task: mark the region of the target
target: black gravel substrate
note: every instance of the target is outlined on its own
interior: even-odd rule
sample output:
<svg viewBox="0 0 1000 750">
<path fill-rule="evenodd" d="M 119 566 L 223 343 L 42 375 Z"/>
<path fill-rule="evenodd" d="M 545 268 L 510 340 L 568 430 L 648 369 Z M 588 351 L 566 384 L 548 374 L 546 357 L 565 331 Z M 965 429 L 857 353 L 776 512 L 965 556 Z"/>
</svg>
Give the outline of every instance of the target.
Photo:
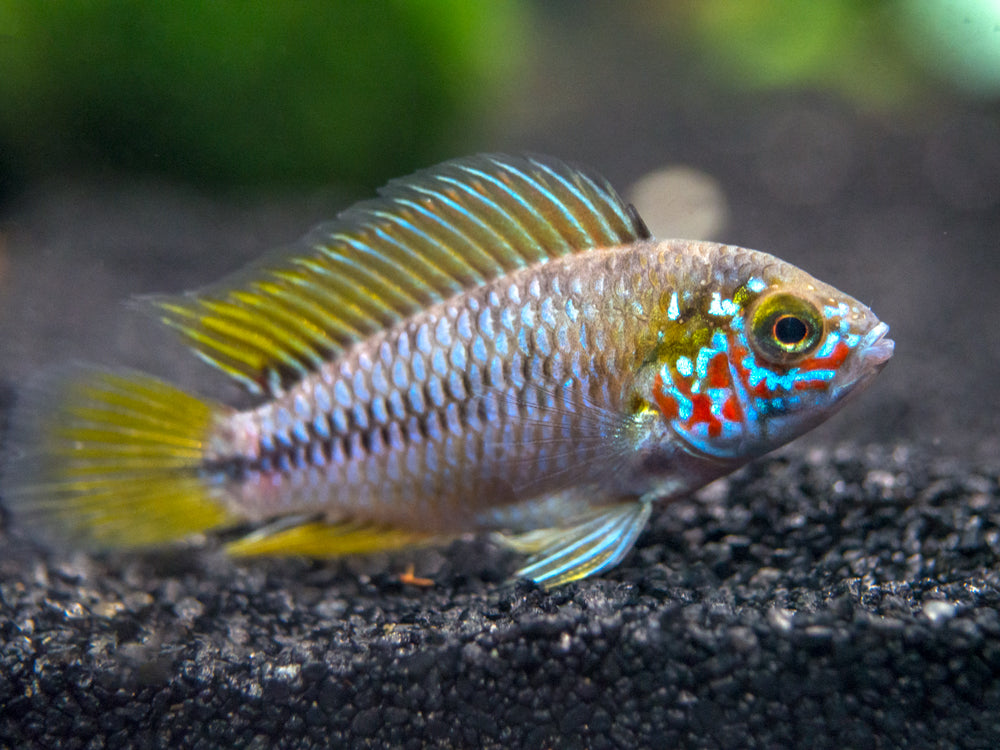
<svg viewBox="0 0 1000 750">
<path fill-rule="evenodd" d="M 835 449 L 801 448 L 759 462 L 692 500 L 663 509 L 624 564 L 607 576 L 546 593 L 526 583 L 502 586 L 515 560 L 483 539 L 458 541 L 446 549 L 351 562 L 266 561 L 236 565 L 206 547 L 141 558 L 50 557 L 7 535 L 0 572 L 0 742 L 9 747 L 498 747 L 995 748 L 1000 740 L 1000 459 L 962 462 L 908 446 L 860 448 L 845 444 Z M 424 589 L 398 581 L 408 561 L 435 584 Z"/>
</svg>

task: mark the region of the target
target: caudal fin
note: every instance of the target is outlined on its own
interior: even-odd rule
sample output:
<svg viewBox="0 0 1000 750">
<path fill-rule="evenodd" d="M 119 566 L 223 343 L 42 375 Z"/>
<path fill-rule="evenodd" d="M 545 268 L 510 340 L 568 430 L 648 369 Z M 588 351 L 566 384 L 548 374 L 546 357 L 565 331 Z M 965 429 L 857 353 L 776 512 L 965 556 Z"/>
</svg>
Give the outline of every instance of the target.
<svg viewBox="0 0 1000 750">
<path fill-rule="evenodd" d="M 26 394 L 15 414 L 0 498 L 12 512 L 14 519 L 51 537 L 66 538 L 91 548 L 131 548 L 160 544 L 231 521 L 221 497 L 221 489 L 203 469 L 205 448 L 218 407 L 154 378 L 134 372 L 112 372 L 83 369 L 51 379 L 49 383 Z"/>
</svg>

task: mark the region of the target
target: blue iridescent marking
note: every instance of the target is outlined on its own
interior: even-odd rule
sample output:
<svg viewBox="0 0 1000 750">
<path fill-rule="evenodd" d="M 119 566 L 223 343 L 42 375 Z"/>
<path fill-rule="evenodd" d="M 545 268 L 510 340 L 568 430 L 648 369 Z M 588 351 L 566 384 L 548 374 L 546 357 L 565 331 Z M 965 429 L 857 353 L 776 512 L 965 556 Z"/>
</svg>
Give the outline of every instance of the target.
<svg viewBox="0 0 1000 750">
<path fill-rule="evenodd" d="M 358 401 L 367 402 L 370 398 L 370 396 L 365 379 L 365 373 L 359 370 L 354 373 L 353 381 L 352 384 L 355 397 Z"/>
<path fill-rule="evenodd" d="M 840 335 L 831 331 L 827 336 L 821 348 L 815 353 L 815 357 L 821 358 L 830 356 L 833 352 L 840 340 Z"/>
<path fill-rule="evenodd" d="M 261 451 L 266 454 L 274 451 L 275 447 L 273 439 L 273 430 L 268 428 L 274 428 L 269 423 L 262 420 L 261 425 L 261 433 L 259 438 Z"/>
<path fill-rule="evenodd" d="M 415 384 L 408 389 L 408 399 L 411 410 L 417 414 L 424 414 L 425 406 L 422 387 Z"/>
<path fill-rule="evenodd" d="M 566 326 L 560 326 L 556 331 L 557 347 L 562 351 L 566 351 L 569 346 L 569 334 Z"/>
<path fill-rule="evenodd" d="M 349 389 L 345 381 L 341 380 L 337 380 L 334 385 L 334 394 L 338 404 L 345 408 L 350 407 L 352 401 Z"/>
<path fill-rule="evenodd" d="M 408 360 L 410 353 L 410 345 L 408 333 L 404 332 L 399 337 L 397 343 L 397 351 L 400 358 L 404 360 Z"/>
<path fill-rule="evenodd" d="M 409 381 L 409 378 L 406 366 L 406 361 L 401 358 L 393 362 L 392 371 L 392 375 L 393 385 L 397 388 L 405 388 Z"/>
<path fill-rule="evenodd" d="M 383 425 L 389 422 L 389 418 L 385 401 L 380 395 L 372 400 L 371 405 L 372 418 L 378 423 Z"/>
<path fill-rule="evenodd" d="M 413 379 L 421 383 L 426 379 L 426 370 L 424 357 L 419 354 L 415 353 L 411 361 L 411 370 Z"/>
<path fill-rule="evenodd" d="M 513 332 L 515 323 L 514 314 L 513 310 L 509 307 L 504 307 L 500 313 L 500 321 L 502 326 L 509 332 Z"/>
<path fill-rule="evenodd" d="M 461 422 L 457 404 L 453 402 L 447 405 L 444 412 L 445 421 L 448 432 L 454 435 L 461 435 L 463 430 L 463 426 Z M 452 441 L 448 440 L 449 444 Z"/>
<path fill-rule="evenodd" d="M 381 361 L 377 361 L 373 367 L 371 377 L 372 385 L 376 392 L 384 394 L 389 391 L 389 384 L 386 377 L 385 368 Z"/>
<path fill-rule="evenodd" d="M 501 357 L 506 357 L 509 349 L 508 343 L 508 338 L 506 334 L 502 333 L 496 337 L 494 343 L 495 353 Z"/>
<path fill-rule="evenodd" d="M 388 401 L 388 407 L 393 419 L 397 421 L 406 418 L 406 408 L 403 399 L 401 390 L 394 390 L 389 394 Z"/>
<path fill-rule="evenodd" d="M 459 314 L 456 323 L 456 329 L 460 337 L 465 340 L 471 339 L 473 335 L 469 311 L 464 308 Z"/>
<path fill-rule="evenodd" d="M 543 358 L 547 357 L 551 354 L 551 350 L 547 333 L 545 328 L 540 328 L 535 331 L 534 337 L 536 354 Z"/>
<path fill-rule="evenodd" d="M 708 310 L 709 314 L 717 316 L 732 316 L 737 312 L 738 308 L 732 300 L 722 298 L 720 292 L 712 292 L 711 301 Z"/>
<path fill-rule="evenodd" d="M 556 322 L 553 301 L 551 297 L 547 297 L 541 302 L 540 311 L 540 316 L 543 323 L 550 328 L 555 328 Z"/>
<path fill-rule="evenodd" d="M 694 367 L 690 358 L 682 355 L 677 360 L 675 366 L 679 374 L 685 377 L 690 377 L 694 371 Z"/>
<path fill-rule="evenodd" d="M 358 430 L 367 430 L 369 427 L 369 422 L 367 412 L 363 404 L 358 403 L 352 407 L 351 412 L 352 421 L 353 421 Z"/>
<path fill-rule="evenodd" d="M 331 410 L 331 405 L 329 393 L 323 385 L 319 384 L 314 387 L 313 394 L 313 398 L 318 412 L 325 414 Z"/>
<path fill-rule="evenodd" d="M 451 342 L 451 337 L 449 321 L 443 316 L 439 318 L 435 327 L 435 340 L 442 346 L 450 346 Z"/>
<path fill-rule="evenodd" d="M 747 282 L 746 286 L 751 292 L 758 293 L 762 291 L 767 287 L 765 283 L 760 277 L 751 277 Z"/>
<path fill-rule="evenodd" d="M 500 356 L 495 356 L 490 360 L 489 373 L 489 385 L 492 387 L 498 387 L 502 385 L 503 381 L 503 362 Z"/>
<path fill-rule="evenodd" d="M 453 401 L 462 401 L 466 398 L 466 394 L 462 376 L 459 372 L 451 371 L 448 377 L 448 389 Z M 450 402 L 449 407 L 454 406 Z"/>
<path fill-rule="evenodd" d="M 325 467 L 327 459 L 320 444 L 316 443 L 310 447 L 309 462 L 310 460 L 311 465 L 318 467 Z"/>
<path fill-rule="evenodd" d="M 329 422 L 325 412 L 321 412 L 315 416 L 312 423 L 312 427 L 317 436 L 325 440 L 330 438 Z"/>
<path fill-rule="evenodd" d="M 276 409 L 275 420 L 275 435 L 280 443 L 289 448 L 293 444 L 290 435 L 293 423 L 292 415 L 285 407 L 280 406 Z"/>
<path fill-rule="evenodd" d="M 447 375 L 448 367 L 446 352 L 442 349 L 436 347 L 431 356 L 431 370 L 438 376 L 443 377 Z M 405 383 L 396 385 L 399 387 L 405 387 Z"/>
<path fill-rule="evenodd" d="M 680 316 L 678 296 L 675 290 L 671 295 L 667 313 L 669 320 L 674 321 L 678 320 Z"/>
<path fill-rule="evenodd" d="M 493 311 L 487 307 L 482 310 L 479 315 L 478 324 L 479 329 L 482 335 L 489 339 L 494 338 L 493 319 Z"/>
<path fill-rule="evenodd" d="M 521 301 L 520 295 L 520 291 L 515 284 L 510 284 L 507 289 L 507 295 L 510 302 L 516 305 L 519 305 Z"/>
<path fill-rule="evenodd" d="M 459 370 L 464 370 L 467 364 L 465 346 L 461 343 L 456 343 L 452 348 L 450 352 L 450 361 L 454 369 Z"/>
<path fill-rule="evenodd" d="M 307 423 L 297 420 L 292 424 L 292 432 L 297 442 L 303 444 L 308 443 L 310 438 Z"/>
<path fill-rule="evenodd" d="M 425 429 L 429 440 L 435 442 L 441 440 L 443 432 L 440 417 L 437 412 L 432 412 L 426 416 L 424 423 Z M 419 429 L 417 433 L 419 436 Z"/>
<path fill-rule="evenodd" d="M 836 306 L 826 305 L 823 307 L 824 317 L 831 318 L 837 317 L 846 318 L 851 310 L 846 303 L 842 302 Z"/>
<path fill-rule="evenodd" d="M 565 311 L 568 318 L 571 322 L 576 322 L 579 316 L 579 312 L 575 304 L 571 298 L 568 298 L 565 303 Z"/>
<path fill-rule="evenodd" d="M 473 359 L 480 364 L 485 364 L 487 357 L 487 351 L 485 342 L 482 336 L 477 336 L 472 343 L 471 350 Z"/>
<path fill-rule="evenodd" d="M 429 327 L 426 323 L 420 325 L 417 329 L 415 339 L 416 351 L 429 355 L 432 350 L 432 344 L 430 338 Z"/>
<path fill-rule="evenodd" d="M 432 377 L 426 385 L 426 393 L 432 404 L 435 408 L 441 408 L 445 402 L 445 396 L 442 381 L 437 377 Z"/>
<path fill-rule="evenodd" d="M 343 434 L 347 433 L 348 429 L 346 414 L 344 410 L 339 408 L 333 412 L 331 421 L 335 430 L 338 434 Z"/>
</svg>

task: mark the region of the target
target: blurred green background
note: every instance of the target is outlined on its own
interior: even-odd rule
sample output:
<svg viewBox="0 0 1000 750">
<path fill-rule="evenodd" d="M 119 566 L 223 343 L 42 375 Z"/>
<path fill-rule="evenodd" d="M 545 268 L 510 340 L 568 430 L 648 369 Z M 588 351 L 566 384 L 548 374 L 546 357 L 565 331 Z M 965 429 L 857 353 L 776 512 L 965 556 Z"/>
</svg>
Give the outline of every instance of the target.
<svg viewBox="0 0 1000 750">
<path fill-rule="evenodd" d="M 590 43 L 575 52 L 583 56 L 608 54 L 608 45 L 630 54 L 618 35 L 602 35 L 600 25 L 627 24 L 638 35 L 658 37 L 669 74 L 682 84 L 715 87 L 706 93 L 803 88 L 831 91 L 863 109 L 884 112 L 930 103 L 939 95 L 995 100 L 1000 90 L 1000 4 L 992 0 L 823 0 L 677 0 L 673 2 L 608 3 L 440 0 L 304 0 L 276 3 L 194 0 L 157 3 L 135 0 L 0 0 L 0 187 L 7 196 L 39 177 L 71 171 L 111 170 L 164 176 L 211 190 L 239 187 L 294 188 L 331 184 L 362 190 L 441 158 L 501 142 L 507 125 L 531 112 L 540 120 L 567 95 L 540 96 L 529 81 L 546 74 L 535 67 L 555 41 L 537 30 L 553 23 L 578 24 L 581 17 L 597 20 Z"/>
</svg>

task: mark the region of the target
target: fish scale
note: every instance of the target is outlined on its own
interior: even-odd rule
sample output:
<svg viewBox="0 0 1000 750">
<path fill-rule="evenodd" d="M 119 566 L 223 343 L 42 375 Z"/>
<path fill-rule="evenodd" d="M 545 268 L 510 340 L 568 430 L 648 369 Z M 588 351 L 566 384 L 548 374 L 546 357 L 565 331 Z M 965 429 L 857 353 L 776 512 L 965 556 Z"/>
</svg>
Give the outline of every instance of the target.
<svg viewBox="0 0 1000 750">
<path fill-rule="evenodd" d="M 4 465 L 2 492 L 17 520 L 45 535 L 99 549 L 161 545 L 200 532 L 237 527 L 245 532 L 225 547 L 233 555 L 290 554 L 345 555 L 440 541 L 468 532 L 487 531 L 528 556 L 517 573 L 549 588 L 610 569 L 632 548 L 656 505 L 683 496 L 825 420 L 881 370 L 893 352 L 886 325 L 858 301 L 766 253 L 708 242 L 653 239 L 638 214 L 601 177 L 549 157 L 482 155 L 448 162 L 392 183 L 293 245 L 202 291 L 144 301 L 199 357 L 243 385 L 258 403 L 242 411 L 200 398 L 143 373 L 86 368 L 60 373 L 20 400 L 11 435 L 20 457 Z"/>
</svg>

